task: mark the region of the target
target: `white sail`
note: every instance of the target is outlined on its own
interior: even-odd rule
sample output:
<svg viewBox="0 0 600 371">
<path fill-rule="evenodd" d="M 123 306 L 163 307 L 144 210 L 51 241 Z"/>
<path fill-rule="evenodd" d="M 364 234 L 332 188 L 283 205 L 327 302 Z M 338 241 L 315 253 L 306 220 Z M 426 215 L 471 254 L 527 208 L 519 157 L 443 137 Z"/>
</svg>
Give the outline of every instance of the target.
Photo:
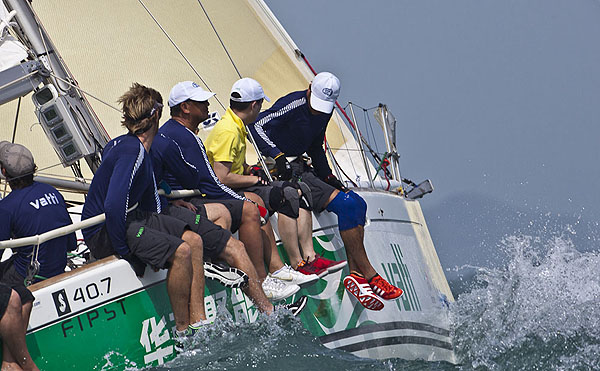
<svg viewBox="0 0 600 371">
<path fill-rule="evenodd" d="M 135 81 L 158 89 L 166 101 L 171 87 L 179 81 L 192 80 L 217 93 L 216 99 L 211 100 L 210 110 L 222 114 L 227 106 L 230 87 L 239 77 L 237 70 L 244 77 L 252 77 L 262 84 L 267 95 L 276 98 L 293 91 L 307 88 L 313 74 L 295 52 L 297 48 L 271 12 L 261 0 L 198 1 L 194 0 L 182 0 L 167 2 L 159 0 L 93 1 L 60 0 L 56 1 L 36 1 L 34 9 L 81 89 L 115 107 L 117 98 Z M 30 147 L 41 170 L 61 162 L 45 139 L 35 117 L 33 104 L 29 96 L 21 100 L 15 141 Z M 123 133 L 120 123 L 120 112 L 88 96 L 91 105 L 112 138 Z M 331 148 L 357 148 L 352 136 L 337 114 L 328 129 L 327 138 Z M 0 138 L 11 138 L 18 101 L 0 107 Z M 70 175 L 70 171 L 54 165 L 47 173 Z M 257 157 L 250 149 L 248 155 L 250 161 Z M 364 169 L 354 166 L 365 179 Z M 202 3 L 210 20 L 203 11 Z"/>
</svg>

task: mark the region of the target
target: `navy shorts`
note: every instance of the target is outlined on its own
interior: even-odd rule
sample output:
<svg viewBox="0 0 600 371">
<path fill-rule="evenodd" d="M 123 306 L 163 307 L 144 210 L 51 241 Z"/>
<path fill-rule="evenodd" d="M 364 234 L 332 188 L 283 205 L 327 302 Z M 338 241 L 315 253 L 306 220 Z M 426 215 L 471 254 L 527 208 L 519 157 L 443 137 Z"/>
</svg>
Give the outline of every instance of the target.
<svg viewBox="0 0 600 371">
<path fill-rule="evenodd" d="M 173 217 L 167 215 L 137 210 L 133 210 L 128 214 L 126 224 L 126 241 L 131 253 L 137 257 L 144 263 L 149 265 L 153 268 L 159 269 L 168 268 L 167 261 L 175 251 L 183 242 L 181 238 L 182 234 L 191 228 L 185 222 Z M 106 228 L 105 223 L 99 232 L 86 239 L 86 243 L 95 259 L 101 259 L 116 253 L 113 247 Z"/>
<path fill-rule="evenodd" d="M 312 207 L 315 212 L 322 212 L 325 208 L 331 195 L 336 189 L 319 178 L 315 175 L 313 168 L 305 164 L 303 160 L 300 158 L 290 163 L 292 168 L 296 174 L 301 174 L 299 181 L 303 182 L 310 188 L 312 199 Z"/>
<path fill-rule="evenodd" d="M 0 319 L 1 319 L 6 311 L 10 298 L 12 290 L 8 285 L 1 283 L 0 284 Z"/>
<path fill-rule="evenodd" d="M 4 284 L 8 286 L 14 290 L 19 294 L 22 304 L 34 301 L 34 297 L 30 290 L 26 288 L 24 282 L 25 278 L 15 270 L 14 260 L 17 256 L 13 254 L 13 256 L 5 261 L 0 263 L 0 283 Z"/>
<path fill-rule="evenodd" d="M 231 232 L 220 227 L 209 220 L 206 216 L 206 212 L 203 206 L 198 208 L 198 214 L 184 207 L 174 206 L 170 205 L 165 211 L 165 214 L 174 217 L 187 223 L 191 230 L 201 236 L 203 244 L 203 250 L 204 256 L 213 259 L 218 257 L 222 252 L 231 236 Z"/>
<path fill-rule="evenodd" d="M 189 200 L 188 201 L 198 208 L 205 204 L 214 203 L 219 203 L 224 205 L 228 210 L 231 216 L 232 222 L 230 230 L 233 234 L 238 230 L 241 224 L 244 202 L 248 202 L 247 201 L 235 199 L 227 199 L 223 200 L 217 199 L 211 199 L 196 197 Z"/>
</svg>

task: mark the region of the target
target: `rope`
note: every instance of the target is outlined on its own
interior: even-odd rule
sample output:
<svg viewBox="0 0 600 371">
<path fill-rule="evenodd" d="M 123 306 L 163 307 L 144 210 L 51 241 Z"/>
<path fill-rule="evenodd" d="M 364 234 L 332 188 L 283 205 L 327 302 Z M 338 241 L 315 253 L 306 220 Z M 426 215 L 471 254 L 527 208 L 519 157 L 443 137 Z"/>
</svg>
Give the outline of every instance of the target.
<svg viewBox="0 0 600 371">
<path fill-rule="evenodd" d="M 173 40 L 151 12 L 143 2 L 142 0 L 137 0 L 139 2 L 161 30 L 167 38 L 183 58 L 196 75 L 201 81 L 207 89 L 207 90 L 212 91 L 208 85 L 195 68 L 192 64 Z M 224 110 L 226 109 L 217 96 L 214 97 L 222 108 Z"/>
<path fill-rule="evenodd" d="M 237 67 L 226 47 L 215 27 L 212 21 L 204 7 L 201 1 L 202 0 L 197 0 L 200 5 L 211 26 L 222 46 L 228 57 L 236 72 L 240 79 L 242 76 Z"/>
</svg>

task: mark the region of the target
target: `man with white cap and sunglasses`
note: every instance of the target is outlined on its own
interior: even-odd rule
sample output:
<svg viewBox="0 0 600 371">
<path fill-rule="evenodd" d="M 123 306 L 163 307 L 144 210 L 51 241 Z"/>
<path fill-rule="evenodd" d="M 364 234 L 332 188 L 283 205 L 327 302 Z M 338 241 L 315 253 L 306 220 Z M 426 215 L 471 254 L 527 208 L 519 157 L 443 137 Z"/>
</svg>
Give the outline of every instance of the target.
<svg viewBox="0 0 600 371">
<path fill-rule="evenodd" d="M 326 128 L 333 112 L 334 104 L 340 92 L 340 83 L 338 78 L 329 72 L 322 72 L 317 74 L 307 90 L 293 92 L 277 100 L 271 108 L 261 113 L 254 124 L 249 127 L 262 153 L 275 159 L 278 171 L 284 180 L 296 176 L 311 188 L 314 212 L 330 211 L 338 215 L 338 227 L 346 249 L 350 274 L 344 278 L 344 286 L 366 308 L 372 310 L 382 310 L 384 305 L 380 298 L 388 300 L 397 298 L 402 294 L 402 290 L 390 284 L 377 273 L 369 261 L 364 246 L 364 226 L 366 219 L 366 202 L 357 194 L 350 190 L 334 176 L 328 164 L 323 146 Z M 302 157 L 305 152 L 312 159 L 312 166 L 307 164 Z M 296 157 L 290 164 L 287 155 Z"/>
<path fill-rule="evenodd" d="M 207 153 L 218 177 L 225 184 L 238 191 L 245 192 L 245 196 L 268 205 L 269 194 L 276 188 L 283 189 L 284 203 L 279 209 L 270 211 L 278 211 L 279 232 L 290 262 L 298 271 L 286 265 L 270 274 L 281 279 L 291 279 L 300 285 L 311 283 L 330 272 L 340 270 L 346 265 L 345 261 L 340 262 L 330 261 L 322 258 L 323 266 L 305 265 L 299 248 L 300 246 L 304 256 L 315 256 L 312 239 L 312 218 L 310 206 L 310 190 L 306 184 L 299 182 L 275 181 L 271 183 L 262 168 L 248 166 L 246 162 L 246 142 L 247 132 L 246 125 L 252 124 L 256 119 L 261 109 L 263 100 L 270 101 L 264 93 L 262 86 L 255 80 L 250 78 L 242 78 L 234 83 L 230 96 L 230 107 L 220 121 L 215 125 L 206 141 Z M 271 245 L 271 251 L 277 254 L 273 232 L 270 223 L 263 227 L 264 235 Z"/>
<path fill-rule="evenodd" d="M 260 284 L 266 297 L 272 301 L 285 299 L 299 291 L 300 287 L 292 282 L 281 282 L 267 276 L 264 267 L 265 250 L 260 228 L 259 209 L 255 203 L 237 193 L 219 181 L 208 159 L 203 143 L 196 133 L 201 122 L 208 118 L 208 100 L 215 94 L 204 90 L 191 80 L 175 84 L 170 93 L 169 102 L 172 118 L 162 125 L 152 147 L 152 155 L 156 173 L 161 173 L 162 180 L 172 189 L 199 189 L 203 196 L 189 199 L 186 207 L 193 209 L 216 203 L 225 205 L 231 214 L 231 232 L 239 231 L 239 237 L 246 249 L 255 269 L 247 273 L 252 284 Z M 195 175 L 189 176 L 189 169 L 194 169 Z M 284 265 L 277 256 L 279 267 Z"/>
</svg>

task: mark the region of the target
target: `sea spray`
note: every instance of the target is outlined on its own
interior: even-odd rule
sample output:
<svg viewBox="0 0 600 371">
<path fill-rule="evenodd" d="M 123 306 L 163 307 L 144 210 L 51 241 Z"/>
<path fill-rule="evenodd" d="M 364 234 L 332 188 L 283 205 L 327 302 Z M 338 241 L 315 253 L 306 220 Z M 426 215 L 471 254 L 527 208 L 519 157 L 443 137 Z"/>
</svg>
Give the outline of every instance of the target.
<svg viewBox="0 0 600 371">
<path fill-rule="evenodd" d="M 600 352 L 597 352 L 600 342 L 600 255 L 596 252 L 578 252 L 569 239 L 563 237 L 552 237 L 547 240 L 525 236 L 514 236 L 505 238 L 501 246 L 508 258 L 505 266 L 499 269 L 481 268 L 476 276 L 475 287 L 469 292 L 462 294 L 452 306 L 451 315 L 454 326 L 454 344 L 464 369 L 547 369 L 598 368 L 600 364 Z"/>
</svg>

